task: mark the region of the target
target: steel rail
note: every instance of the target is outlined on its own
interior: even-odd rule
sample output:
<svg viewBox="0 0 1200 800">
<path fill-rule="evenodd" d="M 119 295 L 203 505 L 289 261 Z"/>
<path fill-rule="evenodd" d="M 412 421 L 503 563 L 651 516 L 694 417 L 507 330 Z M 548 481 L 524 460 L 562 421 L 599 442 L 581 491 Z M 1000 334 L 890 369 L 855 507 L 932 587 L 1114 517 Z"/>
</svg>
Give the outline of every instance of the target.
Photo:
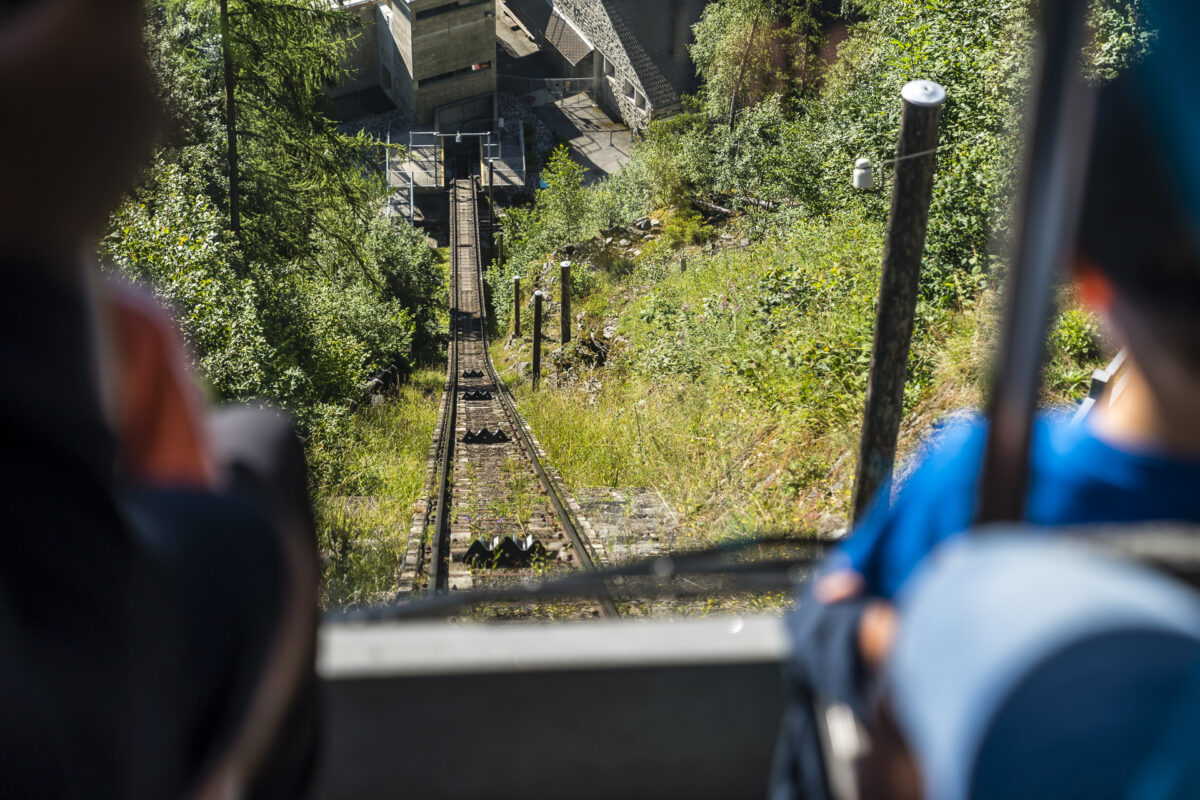
<svg viewBox="0 0 1200 800">
<path fill-rule="evenodd" d="M 492 362 L 488 346 L 486 301 L 482 262 L 479 257 L 480 225 L 477 209 L 462 204 L 476 202 L 477 182 L 473 176 L 468 184 L 454 183 L 450 192 L 451 286 L 451 322 L 446 406 L 443 415 L 436 521 L 434 526 L 429 569 L 428 591 L 432 594 L 446 593 L 448 580 L 448 549 L 459 381 L 459 352 L 463 314 L 460 306 L 463 296 L 460 251 L 464 247 L 459 240 L 464 234 L 471 238 L 467 246 L 475 255 L 474 279 L 478 292 L 478 310 L 482 349 L 482 359 L 488 379 L 495 388 L 500 408 L 513 430 L 515 438 L 544 490 L 560 526 L 566 534 L 581 567 L 598 584 L 586 593 L 597 598 L 604 617 L 618 617 L 619 613 L 598 567 L 596 555 L 563 499 L 555 482 L 546 471 L 512 397 Z M 468 187 L 467 196 L 462 198 L 461 192 Z"/>
<path fill-rule="evenodd" d="M 491 359 L 487 326 L 485 286 L 481 259 L 476 258 L 476 278 L 479 289 L 479 313 L 485 366 L 489 377 L 496 389 L 501 405 L 509 419 L 521 445 L 543 486 L 561 524 L 578 556 L 584 570 L 593 573 L 598 571 L 595 553 L 581 532 L 577 521 L 563 501 L 557 486 L 545 470 L 507 387 L 498 374 Z M 603 616 L 617 618 L 619 613 L 606 584 L 600 581 L 599 599 Z M 479 218 L 477 213 L 473 213 L 475 243 L 477 252 L 479 243 Z"/>
<path fill-rule="evenodd" d="M 447 578 L 443 563 L 448 560 L 448 554 L 444 552 L 448 534 L 453 456 L 456 433 L 459 376 L 458 372 L 459 320 L 459 288 L 458 269 L 459 259 L 457 243 L 458 227 L 457 218 L 458 186 L 451 188 L 450 207 L 450 239 L 452 243 L 450 277 L 450 340 L 448 344 L 448 370 L 447 391 L 443 419 L 436 519 L 433 533 L 429 571 L 429 590 L 434 593 L 445 592 Z"/>
</svg>

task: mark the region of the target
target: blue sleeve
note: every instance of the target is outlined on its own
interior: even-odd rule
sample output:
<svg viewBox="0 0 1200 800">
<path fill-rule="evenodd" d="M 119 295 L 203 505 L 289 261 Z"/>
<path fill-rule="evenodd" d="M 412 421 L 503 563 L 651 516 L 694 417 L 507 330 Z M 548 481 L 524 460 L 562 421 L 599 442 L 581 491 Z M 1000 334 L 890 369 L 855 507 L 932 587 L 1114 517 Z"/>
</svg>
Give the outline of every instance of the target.
<svg viewBox="0 0 1200 800">
<path fill-rule="evenodd" d="M 901 489 L 894 505 L 889 508 L 887 498 L 881 495 L 871 505 L 864 519 L 833 557 L 864 575 L 867 593 L 886 598 L 892 598 L 918 564 L 942 541 L 965 531 L 972 522 L 978 474 L 985 436 L 982 425 L 972 424 L 947 430 Z"/>
</svg>

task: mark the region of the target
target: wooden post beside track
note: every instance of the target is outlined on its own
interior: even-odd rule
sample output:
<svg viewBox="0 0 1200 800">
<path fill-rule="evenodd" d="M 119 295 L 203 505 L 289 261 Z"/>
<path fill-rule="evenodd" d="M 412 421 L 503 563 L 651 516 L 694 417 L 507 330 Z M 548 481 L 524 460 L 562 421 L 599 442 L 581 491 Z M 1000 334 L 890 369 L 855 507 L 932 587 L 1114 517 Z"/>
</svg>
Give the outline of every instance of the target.
<svg viewBox="0 0 1200 800">
<path fill-rule="evenodd" d="M 892 202 L 886 234 L 870 368 L 852 504 L 853 514 L 857 520 L 878 493 L 890 483 L 903 406 L 907 368 L 931 196 L 941 107 L 947 96 L 941 85 L 928 81 L 913 81 L 902 89 L 903 107 L 895 166 Z"/>
<path fill-rule="evenodd" d="M 514 329 L 514 336 L 518 338 L 521 334 L 521 324 L 520 313 L 521 309 L 520 290 L 520 276 L 518 275 L 513 277 L 513 307 Z"/>
<path fill-rule="evenodd" d="M 571 333 L 570 304 L 570 279 L 571 261 L 563 261 L 560 265 L 561 297 L 560 329 L 561 341 L 564 345 L 570 341 Z"/>
<path fill-rule="evenodd" d="M 534 292 L 534 318 L 532 368 L 532 383 L 535 388 L 539 385 L 541 370 L 542 322 L 542 307 L 543 293 L 539 290 Z"/>
</svg>

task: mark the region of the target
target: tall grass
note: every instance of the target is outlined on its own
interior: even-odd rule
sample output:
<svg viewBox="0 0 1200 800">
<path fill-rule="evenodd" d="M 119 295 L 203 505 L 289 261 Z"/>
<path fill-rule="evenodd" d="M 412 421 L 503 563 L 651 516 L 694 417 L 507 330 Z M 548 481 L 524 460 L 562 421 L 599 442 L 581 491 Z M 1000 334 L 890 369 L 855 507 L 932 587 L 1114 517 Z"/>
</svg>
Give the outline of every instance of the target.
<svg viewBox="0 0 1200 800">
<path fill-rule="evenodd" d="M 585 313 L 576 339 L 595 337 L 611 346 L 605 366 L 589 366 L 576 342 L 557 352 L 557 318 L 546 314 L 547 373 L 538 391 L 514 367 L 529 360 L 530 331 L 518 342 L 504 335 L 493 350 L 526 417 L 570 487 L 656 488 L 683 520 L 684 534 L 708 542 L 750 531 L 827 529 L 847 515 L 872 340 L 883 232 L 881 226 L 847 213 L 789 223 L 778 216 L 760 241 L 750 246 L 687 250 L 687 271 L 680 271 L 677 251 L 658 247 L 618 273 L 600 271 L 575 306 Z M 981 399 L 997 302 L 981 302 L 974 283 L 966 283 L 955 303 L 919 303 L 906 392 L 908 447 L 940 413 Z M 1087 318 L 1074 311 L 1065 314 L 1054 337 L 1047 400 L 1076 398 L 1097 357 Z"/>
<path fill-rule="evenodd" d="M 324 483 L 315 487 L 318 537 L 324 563 L 324 596 L 328 607 L 351 607 L 389 599 L 399 578 L 415 503 L 421 498 L 425 477 L 427 452 L 433 436 L 445 374 L 439 367 L 414 372 L 410 382 L 397 388 L 384 402 L 363 409 L 349 420 L 345 434 L 336 442 L 323 441 L 310 456 L 319 462 Z"/>
</svg>

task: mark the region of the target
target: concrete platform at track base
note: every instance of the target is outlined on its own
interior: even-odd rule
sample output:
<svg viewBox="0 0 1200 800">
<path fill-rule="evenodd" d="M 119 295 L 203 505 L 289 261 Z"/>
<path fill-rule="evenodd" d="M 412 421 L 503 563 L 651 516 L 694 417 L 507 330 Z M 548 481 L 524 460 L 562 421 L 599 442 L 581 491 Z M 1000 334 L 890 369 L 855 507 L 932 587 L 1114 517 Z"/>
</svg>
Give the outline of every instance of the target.
<svg viewBox="0 0 1200 800">
<path fill-rule="evenodd" d="M 476 798 L 716 798 L 763 797 L 782 707 L 779 667 L 788 646 L 782 623 L 774 615 L 673 620 L 491 625 L 436 623 L 325 626 L 321 634 L 319 667 L 327 691 L 327 731 L 318 798 L 329 800 L 405 797 Z"/>
</svg>

